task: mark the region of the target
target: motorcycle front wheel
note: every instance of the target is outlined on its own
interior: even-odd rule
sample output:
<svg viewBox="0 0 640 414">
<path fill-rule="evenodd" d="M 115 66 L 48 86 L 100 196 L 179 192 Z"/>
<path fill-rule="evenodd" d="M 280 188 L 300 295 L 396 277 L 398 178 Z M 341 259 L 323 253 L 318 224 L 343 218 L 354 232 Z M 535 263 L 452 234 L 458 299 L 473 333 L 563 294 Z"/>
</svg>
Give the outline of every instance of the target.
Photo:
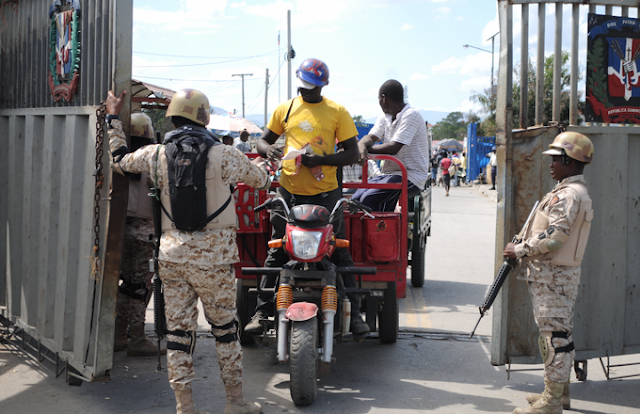
<svg viewBox="0 0 640 414">
<path fill-rule="evenodd" d="M 318 331 L 317 318 L 315 317 L 305 321 L 292 322 L 290 346 L 290 391 L 294 404 L 300 406 L 304 406 L 312 404 L 315 400 L 317 393 L 318 351 Z"/>
</svg>

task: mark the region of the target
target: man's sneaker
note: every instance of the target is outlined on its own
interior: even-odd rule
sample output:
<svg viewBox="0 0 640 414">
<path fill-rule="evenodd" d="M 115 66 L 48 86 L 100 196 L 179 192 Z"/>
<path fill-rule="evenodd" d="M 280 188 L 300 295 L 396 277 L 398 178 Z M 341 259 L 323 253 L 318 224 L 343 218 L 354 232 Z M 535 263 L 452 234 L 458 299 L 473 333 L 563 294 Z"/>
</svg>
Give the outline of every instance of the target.
<svg viewBox="0 0 640 414">
<path fill-rule="evenodd" d="M 370 332 L 370 329 L 367 323 L 363 320 L 361 315 L 352 315 L 351 318 L 351 322 L 350 329 L 353 334 L 358 335 L 364 334 Z"/>
<path fill-rule="evenodd" d="M 257 311 L 251 319 L 251 321 L 245 326 L 244 331 L 246 334 L 253 335 L 259 335 L 263 333 L 263 329 L 262 324 L 259 322 L 267 317 L 265 315 L 263 311 Z"/>
</svg>

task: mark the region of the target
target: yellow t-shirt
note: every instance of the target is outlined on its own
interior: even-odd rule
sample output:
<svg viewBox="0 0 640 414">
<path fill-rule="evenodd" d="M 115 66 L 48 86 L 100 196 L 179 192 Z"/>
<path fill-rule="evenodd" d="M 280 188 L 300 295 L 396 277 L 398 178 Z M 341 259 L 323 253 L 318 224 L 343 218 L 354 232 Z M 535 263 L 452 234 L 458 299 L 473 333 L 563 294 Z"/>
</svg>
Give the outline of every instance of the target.
<svg viewBox="0 0 640 414">
<path fill-rule="evenodd" d="M 307 103 L 301 97 L 297 97 L 292 100 L 279 104 L 266 127 L 277 135 L 285 134 L 285 156 L 290 149 L 300 149 L 308 143 L 316 154 L 325 155 L 335 153 L 336 140 L 340 142 L 355 137 L 358 133 L 354 122 L 346 108 L 324 97 L 321 103 Z M 294 160 L 287 160 L 282 162 L 282 171 L 280 183 L 286 190 L 293 194 L 304 195 L 313 195 L 334 190 L 338 187 L 336 175 L 337 167 L 324 165 L 322 167 L 325 178 L 319 181 L 315 178 L 308 168 L 301 164 L 297 169 Z M 284 122 L 290 107 L 288 122 Z"/>
</svg>

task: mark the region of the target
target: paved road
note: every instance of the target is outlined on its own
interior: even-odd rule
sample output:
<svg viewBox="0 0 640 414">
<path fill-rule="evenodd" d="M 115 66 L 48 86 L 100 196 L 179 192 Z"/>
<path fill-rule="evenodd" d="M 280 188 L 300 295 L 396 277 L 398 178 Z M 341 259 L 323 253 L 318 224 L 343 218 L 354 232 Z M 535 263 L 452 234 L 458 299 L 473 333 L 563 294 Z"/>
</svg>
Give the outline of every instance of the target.
<svg viewBox="0 0 640 414">
<path fill-rule="evenodd" d="M 489 361 L 491 318 L 486 316 L 478 329 L 479 336 L 470 341 L 465 335 L 477 321 L 477 307 L 492 279 L 495 223 L 495 201 L 468 187 L 452 189 L 450 197 L 445 197 L 443 188 L 435 188 L 433 207 L 433 231 L 427 247 L 428 279 L 422 289 L 410 288 L 402 306 L 400 339 L 395 345 L 381 345 L 374 337 L 359 344 L 348 342 L 336 346 L 336 360 L 331 375 L 320 379 L 318 398 L 311 407 L 295 407 L 290 399 L 287 366 L 275 364 L 275 349 L 258 346 L 245 347 L 245 392 L 248 397 L 262 401 L 266 413 L 506 413 L 523 404 L 527 392 L 539 392 L 542 382 L 541 366 L 515 366 L 511 369 L 533 368 L 538 370 L 513 372 L 509 381 L 504 367 L 492 367 Z M 155 358 L 128 358 L 122 353 L 116 353 L 110 383 L 88 383 L 79 388 L 67 386 L 61 378 L 56 379 L 31 361 L 16 354 L 12 347 L 0 346 L 0 414 L 27 413 L 90 413 L 94 414 L 121 413 L 166 414 L 175 413 L 173 396 L 165 372 L 155 373 Z M 591 414 L 640 414 L 640 377 L 607 381 L 597 360 L 590 360 L 587 382 L 572 382 L 572 413 Z M 194 384 L 195 402 L 212 414 L 224 412 L 224 395 L 215 357 L 215 342 L 204 334 L 198 341 L 195 358 L 198 377 Z M 618 367 L 612 374 L 619 376 L 640 373 L 640 366 Z M 639 362 L 638 355 L 612 358 L 612 363 Z"/>
</svg>

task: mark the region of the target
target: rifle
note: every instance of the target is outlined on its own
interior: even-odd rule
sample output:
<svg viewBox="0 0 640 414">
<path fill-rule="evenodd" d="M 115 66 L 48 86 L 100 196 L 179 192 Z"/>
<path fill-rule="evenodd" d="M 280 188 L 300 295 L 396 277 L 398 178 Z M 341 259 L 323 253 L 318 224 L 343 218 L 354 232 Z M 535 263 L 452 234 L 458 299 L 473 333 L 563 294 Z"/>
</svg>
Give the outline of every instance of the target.
<svg viewBox="0 0 640 414">
<path fill-rule="evenodd" d="M 153 258 L 149 260 L 149 265 L 150 271 L 154 273 L 152 281 L 154 300 L 154 329 L 157 339 L 157 372 L 162 371 L 161 362 L 161 341 L 164 337 L 167 330 L 165 312 L 165 306 L 162 286 L 162 282 L 159 276 L 159 270 L 158 263 L 161 233 L 161 216 L 160 189 L 156 185 L 148 195 L 152 198 L 152 207 L 154 223 L 154 234 L 153 238 L 154 246 L 154 251 Z"/>
<path fill-rule="evenodd" d="M 472 332 L 470 333 L 469 338 L 472 338 L 481 320 L 488 311 L 496 298 L 499 291 L 510 272 L 515 266 L 517 262 L 517 258 L 505 258 L 502 265 L 489 290 L 486 295 L 482 304 L 479 308 L 480 316 Z M 516 244 L 521 243 L 526 229 L 529 223 L 533 217 L 539 203 L 539 201 L 536 201 L 521 231 L 513 237 L 511 242 Z"/>
</svg>

